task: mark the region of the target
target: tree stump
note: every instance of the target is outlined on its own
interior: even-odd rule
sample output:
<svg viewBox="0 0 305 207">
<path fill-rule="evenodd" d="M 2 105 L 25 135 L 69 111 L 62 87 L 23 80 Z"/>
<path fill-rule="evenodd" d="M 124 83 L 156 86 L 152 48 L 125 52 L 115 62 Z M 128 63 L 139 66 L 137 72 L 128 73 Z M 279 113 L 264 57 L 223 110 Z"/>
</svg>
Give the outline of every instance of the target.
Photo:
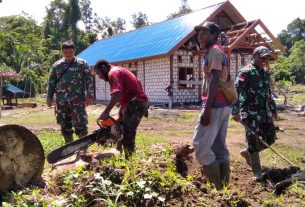
<svg viewBox="0 0 305 207">
<path fill-rule="evenodd" d="M 17 190 L 22 188 L 28 184 L 37 180 L 40 180 L 43 172 L 45 157 L 42 145 L 36 136 L 30 131 L 23 126 L 15 125 L 5 125 L 0 127 L 0 193 L 11 190 Z"/>
</svg>

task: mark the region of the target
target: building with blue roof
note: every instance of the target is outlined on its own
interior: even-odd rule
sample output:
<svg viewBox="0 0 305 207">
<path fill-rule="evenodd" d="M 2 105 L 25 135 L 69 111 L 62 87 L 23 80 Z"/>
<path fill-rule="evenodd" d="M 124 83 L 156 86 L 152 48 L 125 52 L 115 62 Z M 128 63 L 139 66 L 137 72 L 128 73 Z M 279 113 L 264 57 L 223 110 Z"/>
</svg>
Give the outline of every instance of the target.
<svg viewBox="0 0 305 207">
<path fill-rule="evenodd" d="M 85 59 L 91 67 L 100 59 L 106 59 L 114 65 L 122 66 L 132 71 L 138 78 L 141 82 L 145 91 L 148 96 L 150 103 L 164 105 L 192 103 L 199 103 L 201 95 L 202 71 L 201 64 L 205 51 L 200 50 L 197 43 L 197 37 L 193 27 L 201 25 L 206 21 L 212 21 L 217 23 L 226 35 L 228 41 L 224 48 L 229 58 L 231 75 L 235 76 L 238 68 L 250 62 L 253 49 L 259 45 L 264 45 L 270 48 L 273 52 L 273 57 L 276 58 L 276 51 L 270 47 L 269 42 L 274 42 L 278 49 L 284 52 L 284 49 L 260 19 L 248 22 L 244 18 L 228 0 L 193 12 L 182 16 L 151 25 L 119 35 L 97 41 L 79 54 L 78 57 Z M 110 99 L 108 84 L 95 77 L 95 98 L 99 101 L 106 101 Z M 259 33 L 258 27 L 265 32 Z"/>
</svg>

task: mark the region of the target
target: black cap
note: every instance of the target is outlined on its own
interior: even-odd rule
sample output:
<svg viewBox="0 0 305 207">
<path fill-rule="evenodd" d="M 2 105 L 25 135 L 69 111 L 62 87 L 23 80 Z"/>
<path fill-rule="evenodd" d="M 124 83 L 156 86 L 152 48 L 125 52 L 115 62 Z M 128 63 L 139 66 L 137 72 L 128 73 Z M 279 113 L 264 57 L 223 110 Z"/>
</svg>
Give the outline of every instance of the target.
<svg viewBox="0 0 305 207">
<path fill-rule="evenodd" d="M 202 25 L 195 26 L 194 29 L 197 33 L 202 30 L 207 30 L 211 32 L 209 33 L 217 33 L 218 36 L 220 32 L 220 29 L 218 25 L 216 23 L 207 21 L 208 22 L 206 22 Z"/>
</svg>

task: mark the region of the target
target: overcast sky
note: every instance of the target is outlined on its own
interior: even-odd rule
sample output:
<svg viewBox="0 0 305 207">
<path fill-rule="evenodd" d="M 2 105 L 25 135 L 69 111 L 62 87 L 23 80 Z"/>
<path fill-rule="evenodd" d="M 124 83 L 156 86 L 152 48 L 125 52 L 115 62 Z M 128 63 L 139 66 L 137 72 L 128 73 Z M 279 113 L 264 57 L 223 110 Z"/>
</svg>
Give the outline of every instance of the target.
<svg viewBox="0 0 305 207">
<path fill-rule="evenodd" d="M 232 0 L 230 1 L 248 21 L 260 18 L 271 31 L 276 36 L 281 30 L 286 29 L 287 24 L 289 23 L 294 19 L 298 17 L 305 20 L 305 1 L 303 0 Z M 93 12 L 98 14 L 98 16 L 103 17 L 107 16 L 111 18 L 115 18 L 120 17 L 126 20 L 127 23 L 130 23 L 132 14 L 141 11 L 142 13 L 146 13 L 150 22 L 158 22 L 166 19 L 167 15 L 171 13 L 177 11 L 180 5 L 180 0 L 91 0 L 92 4 Z M 51 0 L 3 0 L 0 4 L 0 16 L 5 16 L 9 15 L 20 14 L 24 11 L 30 15 L 40 23 L 43 21 L 43 17 L 46 15 L 46 11 L 45 7 L 48 6 Z M 222 0 L 188 0 L 190 7 L 195 10 L 220 2 Z"/>
</svg>

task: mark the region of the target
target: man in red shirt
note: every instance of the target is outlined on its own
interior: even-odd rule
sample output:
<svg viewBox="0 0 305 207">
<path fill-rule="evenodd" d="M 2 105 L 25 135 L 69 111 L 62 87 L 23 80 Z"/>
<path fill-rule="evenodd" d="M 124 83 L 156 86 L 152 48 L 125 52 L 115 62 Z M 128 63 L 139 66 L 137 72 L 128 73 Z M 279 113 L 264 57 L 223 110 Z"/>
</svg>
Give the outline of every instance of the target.
<svg viewBox="0 0 305 207">
<path fill-rule="evenodd" d="M 117 149 L 121 151 L 123 145 L 125 153 L 128 157 L 135 149 L 135 143 L 136 131 L 139 124 L 143 116 L 148 117 L 148 98 L 144 92 L 141 84 L 134 74 L 125 68 L 111 65 L 108 61 L 102 59 L 97 62 L 94 67 L 96 73 L 98 77 L 110 84 L 110 90 L 111 98 L 109 102 L 103 112 L 101 114 L 99 118 L 103 120 L 108 118 L 110 112 L 114 106 L 118 103 L 120 104 L 119 114 L 123 119 L 123 129 L 124 127 L 123 140 L 117 144 Z"/>
</svg>

